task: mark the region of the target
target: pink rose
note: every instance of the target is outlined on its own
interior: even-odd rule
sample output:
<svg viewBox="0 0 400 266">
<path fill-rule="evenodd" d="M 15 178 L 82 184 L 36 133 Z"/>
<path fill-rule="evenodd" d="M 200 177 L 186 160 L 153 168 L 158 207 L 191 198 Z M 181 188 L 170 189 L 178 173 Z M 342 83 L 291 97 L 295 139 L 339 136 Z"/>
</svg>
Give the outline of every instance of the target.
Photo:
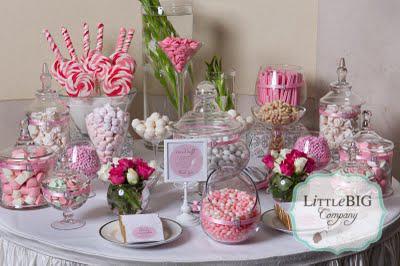
<svg viewBox="0 0 400 266">
<path fill-rule="evenodd" d="M 138 160 L 136 163 L 136 169 L 135 169 L 138 174 L 143 180 L 147 180 L 153 173 L 155 170 L 155 169 L 149 166 L 146 162 L 142 160 Z"/>
<path fill-rule="evenodd" d="M 109 179 L 113 185 L 120 185 L 125 183 L 126 182 L 125 173 L 126 171 L 123 166 L 117 165 L 119 166 L 114 166 L 110 169 L 109 174 Z"/>
<path fill-rule="evenodd" d="M 293 163 L 289 160 L 285 159 L 280 165 L 280 169 L 282 174 L 288 176 L 292 176 L 294 174 L 295 168 Z"/>
<path fill-rule="evenodd" d="M 310 158 L 308 158 L 308 160 L 304 168 L 304 170 L 306 173 L 310 173 L 314 171 L 316 168 L 316 164 L 314 159 Z"/>
<path fill-rule="evenodd" d="M 292 163 L 290 164 L 294 164 L 294 161 L 298 158 L 302 157 L 307 158 L 307 155 L 304 153 L 298 150 L 294 149 L 291 152 L 286 155 L 286 159 L 290 162 Z"/>
<path fill-rule="evenodd" d="M 262 161 L 265 165 L 267 168 L 272 169 L 274 168 L 274 157 L 272 155 L 268 154 L 269 155 L 265 155 L 263 159 L 262 160 Z"/>
<path fill-rule="evenodd" d="M 118 162 L 118 167 L 122 167 L 126 172 L 129 168 L 134 168 L 135 163 L 134 160 L 126 159 L 122 158 L 124 159 L 119 159 Z"/>
</svg>

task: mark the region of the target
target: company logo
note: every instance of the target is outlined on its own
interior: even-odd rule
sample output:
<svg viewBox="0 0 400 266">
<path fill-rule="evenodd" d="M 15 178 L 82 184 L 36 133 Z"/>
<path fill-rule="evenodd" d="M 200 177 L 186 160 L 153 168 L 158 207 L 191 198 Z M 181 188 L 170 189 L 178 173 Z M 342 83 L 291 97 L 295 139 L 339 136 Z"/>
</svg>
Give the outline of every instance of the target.
<svg viewBox="0 0 400 266">
<path fill-rule="evenodd" d="M 293 193 L 293 201 L 289 213 L 293 227 L 293 232 L 296 239 L 308 246 L 311 250 L 326 251 L 330 251 L 337 254 L 348 251 L 359 251 L 365 249 L 370 244 L 380 239 L 384 220 L 386 212 L 383 202 L 381 189 L 377 184 L 370 181 L 362 176 L 351 174 L 345 174 L 341 172 L 337 172 L 332 174 L 314 174 L 308 177 L 306 181 L 296 186 Z"/>
</svg>

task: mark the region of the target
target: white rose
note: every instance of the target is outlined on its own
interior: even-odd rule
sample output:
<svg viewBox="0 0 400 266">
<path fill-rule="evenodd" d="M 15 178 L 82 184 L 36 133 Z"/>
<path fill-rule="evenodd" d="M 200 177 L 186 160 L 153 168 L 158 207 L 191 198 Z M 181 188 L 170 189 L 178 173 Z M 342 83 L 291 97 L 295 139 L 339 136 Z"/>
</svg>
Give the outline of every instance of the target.
<svg viewBox="0 0 400 266">
<path fill-rule="evenodd" d="M 99 179 L 104 182 L 108 182 L 109 180 L 108 181 L 109 176 L 109 172 L 111 168 L 111 163 L 109 162 L 105 163 L 107 164 L 103 164 L 97 173 Z"/>
<path fill-rule="evenodd" d="M 137 173 L 134 169 L 130 168 L 129 167 L 127 174 L 127 180 L 129 184 L 134 185 L 138 183 L 139 181 L 139 177 Z"/>
<path fill-rule="evenodd" d="M 299 157 L 301 158 L 297 158 L 294 163 L 295 169 L 295 173 L 299 174 L 299 173 L 303 172 L 305 166 L 308 160 L 305 158 L 303 157 Z"/>
<path fill-rule="evenodd" d="M 274 165 L 274 167 L 272 171 L 275 173 L 280 174 L 281 174 L 280 166 L 279 163 L 275 162 Z"/>
<path fill-rule="evenodd" d="M 278 158 L 279 156 L 279 152 L 275 150 L 272 150 L 271 152 L 271 156 L 275 157 L 273 158 Z"/>
<path fill-rule="evenodd" d="M 148 164 L 149 166 L 155 169 L 156 169 L 157 165 L 157 162 L 155 160 L 151 160 Z"/>
<path fill-rule="evenodd" d="M 289 149 L 282 149 L 280 152 L 279 158 L 280 157 L 282 158 L 285 159 L 286 155 L 292 151 Z"/>
</svg>

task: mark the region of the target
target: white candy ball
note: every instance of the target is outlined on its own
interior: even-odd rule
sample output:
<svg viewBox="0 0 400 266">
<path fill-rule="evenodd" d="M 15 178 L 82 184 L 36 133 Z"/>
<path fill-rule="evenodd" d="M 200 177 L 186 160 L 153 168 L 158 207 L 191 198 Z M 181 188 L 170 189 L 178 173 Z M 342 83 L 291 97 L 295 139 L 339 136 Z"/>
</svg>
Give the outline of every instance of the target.
<svg viewBox="0 0 400 266">
<path fill-rule="evenodd" d="M 236 110 L 232 109 L 226 112 L 232 117 L 234 118 L 238 115 L 237 114 Z"/>
<path fill-rule="evenodd" d="M 157 112 L 155 112 L 151 114 L 150 117 L 151 118 L 155 120 L 159 119 L 160 118 L 161 118 L 160 114 Z"/>
<path fill-rule="evenodd" d="M 155 126 L 154 120 L 150 119 L 147 119 L 145 123 L 146 128 L 154 128 Z"/>
<path fill-rule="evenodd" d="M 139 119 L 134 119 L 131 124 L 133 126 L 131 127 L 135 129 L 141 122 Z"/>
<path fill-rule="evenodd" d="M 164 137 L 166 133 L 166 130 L 163 128 L 158 128 L 158 126 L 155 130 L 155 135 L 160 138 Z"/>
<path fill-rule="evenodd" d="M 156 128 L 164 128 L 166 126 L 166 122 L 162 119 L 159 119 L 155 121 L 155 124 Z"/>
<path fill-rule="evenodd" d="M 163 120 L 167 123 L 171 122 L 169 121 L 169 117 L 165 115 L 163 115 L 162 117 L 162 121 Z"/>
</svg>

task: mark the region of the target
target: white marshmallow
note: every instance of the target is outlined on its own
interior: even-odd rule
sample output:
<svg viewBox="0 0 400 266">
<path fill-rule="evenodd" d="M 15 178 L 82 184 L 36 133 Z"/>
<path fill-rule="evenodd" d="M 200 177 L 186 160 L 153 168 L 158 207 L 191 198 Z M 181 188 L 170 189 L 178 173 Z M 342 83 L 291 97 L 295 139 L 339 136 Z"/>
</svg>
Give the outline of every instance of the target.
<svg viewBox="0 0 400 266">
<path fill-rule="evenodd" d="M 24 184 L 31 176 L 31 172 L 25 171 L 22 172 L 22 173 L 18 175 L 15 179 L 15 182 L 19 184 L 20 185 Z"/>
</svg>

